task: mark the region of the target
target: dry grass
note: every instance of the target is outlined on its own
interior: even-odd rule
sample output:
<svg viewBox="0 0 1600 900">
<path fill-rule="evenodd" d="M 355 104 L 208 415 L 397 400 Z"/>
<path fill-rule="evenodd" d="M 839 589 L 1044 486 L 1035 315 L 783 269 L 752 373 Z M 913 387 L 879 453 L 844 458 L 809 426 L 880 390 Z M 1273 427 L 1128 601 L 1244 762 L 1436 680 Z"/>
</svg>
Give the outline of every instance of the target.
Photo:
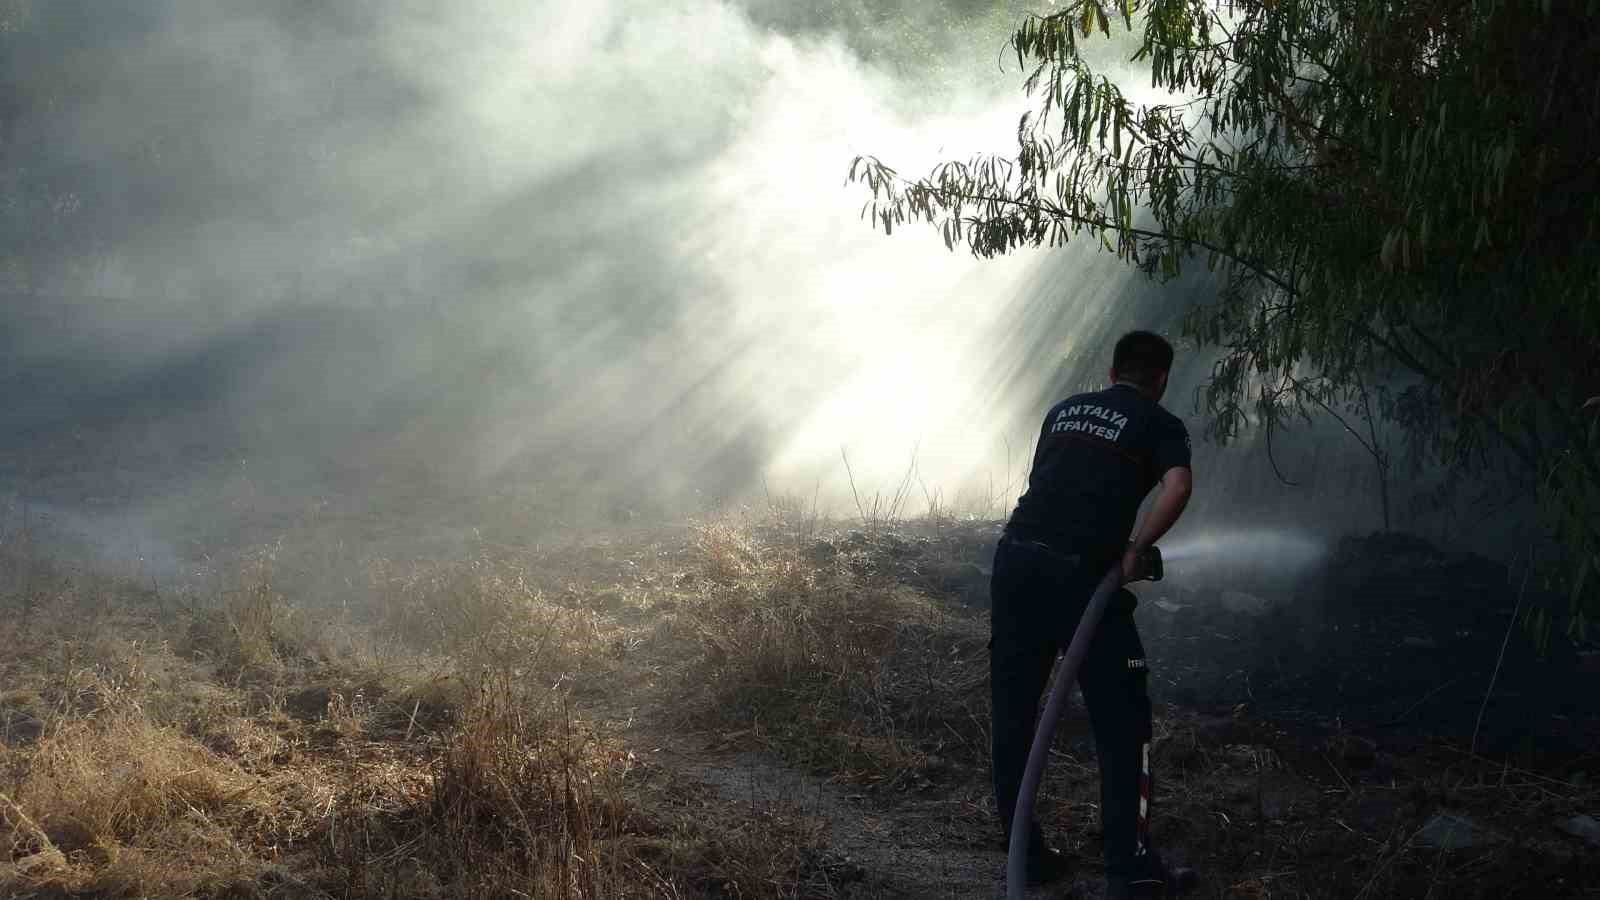
<svg viewBox="0 0 1600 900">
<path fill-rule="evenodd" d="M 346 888 L 359 896 L 504 897 L 508 896 L 581 897 L 650 896 L 631 889 L 630 859 L 621 851 L 614 852 L 627 808 L 622 793 L 627 758 L 592 738 L 556 706 L 552 695 L 534 696 L 507 677 L 486 677 L 446 741 L 420 765 L 374 780 L 356 779 L 330 804 L 343 814 L 327 819 L 325 863 L 344 877 Z"/>
<path fill-rule="evenodd" d="M 275 564 L 277 546 L 254 550 L 244 555 L 231 574 L 213 594 L 206 597 L 186 596 L 188 626 L 179 646 L 182 652 L 214 666 L 221 680 L 262 684 L 281 681 L 292 667 L 310 664 L 327 655 L 316 635 L 324 623 L 313 622 L 305 612 L 289 602 L 277 582 Z"/>
<path fill-rule="evenodd" d="M 695 545 L 705 576 L 684 610 L 702 653 L 687 675 L 700 720 L 730 730 L 744 730 L 796 762 L 859 782 L 888 785 L 923 782 L 951 765 L 981 766 L 987 755 L 985 634 L 980 622 L 872 570 L 872 547 L 818 554 L 783 536 L 765 541 L 750 528 L 726 521 L 705 525 Z"/>
<path fill-rule="evenodd" d="M 375 566 L 374 632 L 356 619 L 306 611 L 279 586 L 271 551 L 244 555 L 206 596 L 166 597 L 139 584 L 32 559 L 13 538 L 0 551 L 0 639 L 11 649 L 0 664 L 0 896 L 403 897 L 815 897 L 802 886 L 822 858 L 816 826 L 767 811 L 726 810 L 710 795 L 641 767 L 616 740 L 596 734 L 570 705 L 571 683 L 604 679 L 614 662 L 610 637 L 597 630 L 595 613 L 550 602 L 516 562 L 479 555 L 461 562 Z"/>
<path fill-rule="evenodd" d="M 0 885 L 33 886 L 52 883 L 73 890 L 110 895 L 164 891 L 185 894 L 251 869 L 253 859 L 232 837 L 244 821 L 259 814 L 266 802 L 255 795 L 259 784 L 235 765 L 172 729 L 155 725 L 131 707 L 98 718 L 59 720 L 27 758 L 11 795 L 0 798 L 7 835 L 0 835 L 0 847 L 9 845 L 9 863 L 0 863 Z"/>
<path fill-rule="evenodd" d="M 482 554 L 463 562 L 418 562 L 403 564 L 381 559 L 369 567 L 379 629 L 410 647 L 456 659 L 470 678 L 486 671 L 509 670 L 550 685 L 582 673 L 593 673 L 601 666 L 607 645 L 592 613 L 555 604 L 532 580 L 526 564 Z"/>
</svg>

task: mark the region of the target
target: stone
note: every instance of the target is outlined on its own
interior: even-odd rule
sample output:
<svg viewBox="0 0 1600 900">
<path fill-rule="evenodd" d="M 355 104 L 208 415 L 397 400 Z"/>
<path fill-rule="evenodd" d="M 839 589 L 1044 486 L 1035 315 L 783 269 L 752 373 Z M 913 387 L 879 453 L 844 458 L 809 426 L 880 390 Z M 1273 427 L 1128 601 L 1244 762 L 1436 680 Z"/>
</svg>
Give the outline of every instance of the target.
<svg viewBox="0 0 1600 900">
<path fill-rule="evenodd" d="M 1589 815 L 1578 815 L 1559 823 L 1557 827 L 1567 834 L 1584 839 L 1590 846 L 1600 848 L 1600 821 Z"/>
<path fill-rule="evenodd" d="M 1442 812 L 1433 817 L 1420 829 L 1413 842 L 1418 846 L 1442 850 L 1456 850 L 1472 848 L 1494 842 L 1498 836 L 1469 818 L 1458 814 Z"/>
</svg>

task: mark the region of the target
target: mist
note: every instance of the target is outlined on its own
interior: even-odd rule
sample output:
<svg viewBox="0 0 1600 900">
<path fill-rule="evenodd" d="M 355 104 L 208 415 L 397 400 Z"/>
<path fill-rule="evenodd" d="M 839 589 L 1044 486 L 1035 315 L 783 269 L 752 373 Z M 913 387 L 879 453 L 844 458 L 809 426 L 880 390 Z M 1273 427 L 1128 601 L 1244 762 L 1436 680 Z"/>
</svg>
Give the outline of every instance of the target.
<svg viewBox="0 0 1600 900">
<path fill-rule="evenodd" d="M 835 513 L 938 508 L 999 519 L 1023 486 L 1039 412 L 1067 392 L 1101 384 L 1111 341 L 1127 327 L 1172 328 L 1209 285 L 1200 276 L 1155 286 L 1088 244 L 985 261 L 947 251 L 934 233 L 881 234 L 859 219 L 863 195 L 843 184 L 850 159 L 869 152 L 909 170 L 1008 146 L 1027 101 L 1003 41 L 1021 9 L 967 21 L 958 2 L 930 13 L 968 24 L 903 54 L 868 21 L 762 2 L 384 4 L 166 3 L 107 8 L 99 4 L 32 4 L 10 63 L 14 80 L 47 79 L 58 65 L 89 69 L 61 98 L 17 116 L 12 151 L 76 185 L 71 205 L 34 220 L 42 248 L 7 270 L 6 352 L 8 475 L 18 493 L 69 511 L 86 503 L 124 507 L 170 542 L 204 543 L 227 529 L 192 524 L 251 512 L 275 520 L 337 497 L 372 508 L 464 495 L 510 498 L 544 528 L 688 516 L 777 499 Z M 1261 482 L 1262 449 L 1248 441 L 1227 450 L 1202 449 L 1202 518 L 1297 516 L 1309 493 Z M 1361 451 L 1315 430 L 1276 452 L 1321 473 L 1309 490 L 1325 529 L 1373 519 Z M 1188 351 L 1168 403 L 1199 435 L 1204 423 L 1189 400 L 1210 359 Z M 1124 73 L 1135 44 L 1126 36 L 1103 43 L 1103 64 Z"/>
<path fill-rule="evenodd" d="M 19 126 L 32 144 L 74 162 L 89 183 L 82 213 L 110 243 L 32 274 L 36 292 L 109 301 L 82 312 L 66 345 L 21 334 L 17 369 L 109 367 L 100 382 L 156 380 L 163 407 L 195 405 L 246 448 L 331 458 L 380 452 L 472 481 L 533 464 L 622 491 L 743 490 L 764 466 L 795 472 L 847 445 L 881 444 L 898 465 L 920 442 L 929 477 L 958 477 L 991 435 L 950 426 L 976 400 L 969 372 L 975 341 L 1037 261 L 1028 257 L 980 266 L 917 234 L 889 240 L 860 225 L 841 179 L 851 154 L 870 151 L 923 159 L 995 145 L 1020 110 L 1013 83 L 993 76 L 937 112 L 902 113 L 914 89 L 857 60 L 836 34 L 789 36 L 756 25 L 737 7 L 716 3 L 562 5 L 486 3 L 312 9 L 298 4 L 142 4 L 137 12 L 40 6 L 33 11 L 107 59 L 103 93 Z M 857 464 L 875 477 L 874 449 L 856 446 Z M 225 360 L 167 375 L 222 348 Z"/>
</svg>

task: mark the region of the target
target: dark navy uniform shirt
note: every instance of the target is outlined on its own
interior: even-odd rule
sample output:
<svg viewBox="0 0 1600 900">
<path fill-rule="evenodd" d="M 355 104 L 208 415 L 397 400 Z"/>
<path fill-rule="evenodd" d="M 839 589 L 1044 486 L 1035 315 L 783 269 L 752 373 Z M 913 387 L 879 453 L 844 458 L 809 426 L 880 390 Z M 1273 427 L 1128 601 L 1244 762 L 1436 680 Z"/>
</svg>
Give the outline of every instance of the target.
<svg viewBox="0 0 1600 900">
<path fill-rule="evenodd" d="M 1130 537 L 1142 500 L 1170 468 L 1190 466 L 1190 440 L 1182 421 L 1130 385 L 1118 384 L 1105 390 L 1073 396 L 1052 407 L 1044 419 L 1027 487 L 1006 527 L 1008 536 L 1041 542 L 1063 553 L 1083 553 L 1098 564 L 1118 558 Z"/>
</svg>

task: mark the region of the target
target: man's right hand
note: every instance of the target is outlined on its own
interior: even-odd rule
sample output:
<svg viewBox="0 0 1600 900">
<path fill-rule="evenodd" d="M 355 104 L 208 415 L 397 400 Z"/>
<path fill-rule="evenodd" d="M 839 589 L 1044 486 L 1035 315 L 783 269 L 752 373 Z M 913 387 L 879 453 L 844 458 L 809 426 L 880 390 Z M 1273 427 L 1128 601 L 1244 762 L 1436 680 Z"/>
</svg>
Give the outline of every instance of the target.
<svg viewBox="0 0 1600 900">
<path fill-rule="evenodd" d="M 1123 583 L 1138 580 L 1145 575 L 1141 560 L 1143 548 L 1153 545 L 1162 538 L 1183 512 L 1192 491 L 1192 472 L 1188 466 L 1176 466 L 1167 470 L 1162 477 L 1160 491 L 1140 528 L 1135 533 L 1122 559 Z"/>
</svg>

